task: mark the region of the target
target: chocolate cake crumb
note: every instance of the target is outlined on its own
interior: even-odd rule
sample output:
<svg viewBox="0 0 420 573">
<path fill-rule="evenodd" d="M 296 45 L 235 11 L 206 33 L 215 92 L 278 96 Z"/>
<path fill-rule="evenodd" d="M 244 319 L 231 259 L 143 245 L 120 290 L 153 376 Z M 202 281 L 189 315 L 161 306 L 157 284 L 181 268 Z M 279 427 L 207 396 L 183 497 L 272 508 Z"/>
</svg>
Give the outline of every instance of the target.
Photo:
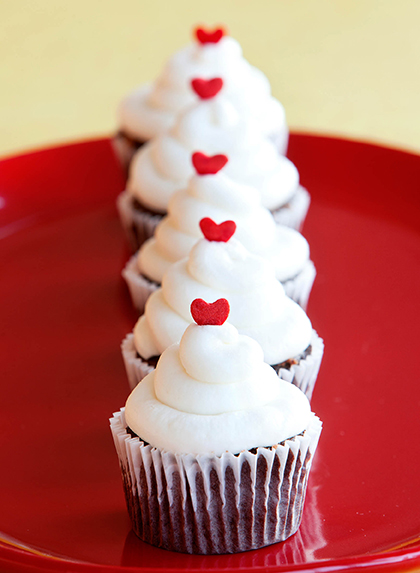
<svg viewBox="0 0 420 573">
<path fill-rule="evenodd" d="M 272 365 L 272 366 L 277 373 L 279 373 L 280 369 L 285 369 L 290 370 L 291 367 L 296 364 L 299 364 L 301 360 L 303 360 L 309 355 L 312 353 L 312 345 L 309 345 L 301 354 L 297 356 L 280 363 Z"/>
<path fill-rule="evenodd" d="M 154 368 L 156 368 L 157 363 L 160 357 L 161 356 L 153 356 L 146 360 L 140 356 L 140 355 L 137 351 L 136 356 L 137 358 L 145 362 L 150 366 Z"/>
</svg>

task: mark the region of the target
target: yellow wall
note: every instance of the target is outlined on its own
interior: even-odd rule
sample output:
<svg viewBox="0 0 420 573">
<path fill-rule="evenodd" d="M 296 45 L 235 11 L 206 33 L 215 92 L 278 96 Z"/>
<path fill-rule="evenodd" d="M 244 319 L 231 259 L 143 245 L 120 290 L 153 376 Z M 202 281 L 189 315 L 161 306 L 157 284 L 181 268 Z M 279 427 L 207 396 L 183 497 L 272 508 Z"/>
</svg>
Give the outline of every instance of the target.
<svg viewBox="0 0 420 573">
<path fill-rule="evenodd" d="M 166 58 L 189 40 L 191 28 L 197 23 L 212 25 L 223 22 L 241 43 L 246 57 L 269 76 L 274 93 L 285 106 L 290 126 L 295 129 L 348 135 L 420 151 L 420 116 L 418 109 L 420 98 L 420 0 L 94 0 L 0 0 L 0 155 L 41 145 L 110 133 L 115 127 L 115 110 L 118 100 L 131 88 L 156 76 Z"/>
</svg>

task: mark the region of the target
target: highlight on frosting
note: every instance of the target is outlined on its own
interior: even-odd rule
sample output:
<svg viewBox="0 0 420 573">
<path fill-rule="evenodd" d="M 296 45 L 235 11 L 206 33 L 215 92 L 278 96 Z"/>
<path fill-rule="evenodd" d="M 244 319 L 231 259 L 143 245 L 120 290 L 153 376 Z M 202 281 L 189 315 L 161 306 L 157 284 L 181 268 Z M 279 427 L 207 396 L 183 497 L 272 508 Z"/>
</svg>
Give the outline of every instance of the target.
<svg viewBox="0 0 420 573">
<path fill-rule="evenodd" d="M 274 445 L 302 432 L 308 425 L 311 415 L 308 399 L 297 387 L 280 379 L 272 368 L 263 362 L 263 351 L 257 342 L 251 338 L 240 334 L 232 324 L 226 322 L 220 325 L 190 324 L 178 344 L 171 345 L 162 355 L 155 370 L 145 377 L 130 395 L 125 406 L 125 416 L 128 426 L 143 440 L 158 448 L 175 453 L 209 454 L 220 455 L 227 451 L 235 453 L 256 447 Z"/>
<path fill-rule="evenodd" d="M 299 232 L 276 224 L 270 212 L 261 205 L 261 200 L 257 189 L 245 183 L 240 183 L 228 175 L 228 169 L 232 162 L 231 156 L 223 168 L 217 174 L 204 176 L 196 174 L 191 177 L 186 187 L 173 194 L 168 205 L 168 215 L 158 224 L 154 236 L 143 244 L 138 254 L 138 264 L 139 272 L 153 281 L 161 283 L 164 274 L 171 264 L 188 256 L 195 243 L 201 238 L 199 222 L 204 218 L 208 217 L 218 224 L 231 219 L 236 223 L 236 238 L 250 251 L 267 259 L 274 265 L 277 278 L 283 282 L 296 276 L 302 269 L 309 259 L 309 244 Z M 191 155 L 188 162 L 191 166 Z"/>
<path fill-rule="evenodd" d="M 212 301 L 228 298 L 230 306 L 230 321 L 240 332 L 253 338 L 261 345 L 266 363 L 275 365 L 302 354 L 309 345 L 312 334 L 311 322 L 301 307 L 286 296 L 282 284 L 277 280 L 273 266 L 269 261 L 248 251 L 239 240 L 239 224 L 237 230 L 227 241 L 202 238 L 194 245 L 188 257 L 169 266 L 163 278 L 162 287 L 151 294 L 146 303 L 144 313 L 134 327 L 134 345 L 140 356 L 145 360 L 159 355 L 172 344 L 178 341 L 192 320 L 190 309 L 191 301 L 198 298 Z"/>
<path fill-rule="evenodd" d="M 244 59 L 241 48 L 238 42 L 223 32 L 222 27 L 210 32 L 201 28 L 195 32 L 195 41 L 177 52 L 170 58 L 159 76 L 153 83 L 138 87 L 122 101 L 118 111 L 118 120 L 120 127 L 126 134 L 135 139 L 146 140 L 161 134 L 173 126 L 178 115 L 196 102 L 196 97 L 191 88 L 191 80 L 195 78 L 209 79 L 214 78 L 224 78 L 226 96 L 235 109 L 243 116 L 254 118 L 264 135 L 283 138 L 284 148 L 287 143 L 288 132 L 284 109 L 280 102 L 272 96 L 269 82 L 264 73 L 252 66 Z"/>
</svg>

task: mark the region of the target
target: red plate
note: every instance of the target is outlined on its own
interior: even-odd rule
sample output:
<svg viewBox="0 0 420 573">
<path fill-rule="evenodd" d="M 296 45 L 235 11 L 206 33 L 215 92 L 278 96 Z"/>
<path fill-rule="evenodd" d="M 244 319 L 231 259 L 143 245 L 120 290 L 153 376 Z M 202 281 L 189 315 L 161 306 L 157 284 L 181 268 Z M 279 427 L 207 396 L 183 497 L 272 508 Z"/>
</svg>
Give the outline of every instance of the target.
<svg viewBox="0 0 420 573">
<path fill-rule="evenodd" d="M 125 508 L 118 466 L 108 426 L 108 417 L 123 405 L 128 389 L 118 344 L 136 321 L 120 273 L 128 253 L 113 204 L 124 183 L 107 139 L 46 150 L 0 162 L 1 226 L 1 378 L 0 571 L 92 571 L 107 567 L 107 571 L 199 570 L 204 571 L 325 571 L 371 569 L 378 571 L 411 569 L 420 565 L 420 493 L 419 482 L 420 406 L 419 365 L 420 315 L 418 296 L 420 288 L 420 156 L 361 143 L 323 137 L 293 135 L 289 152 L 313 198 L 305 229 L 318 273 L 308 312 L 316 328 L 325 339 L 326 351 L 313 400 L 313 409 L 325 423 L 310 483 L 300 532 L 285 542 L 257 551 L 230 556 L 207 557 L 176 554 L 153 548 L 139 541 L 131 531 Z"/>
</svg>

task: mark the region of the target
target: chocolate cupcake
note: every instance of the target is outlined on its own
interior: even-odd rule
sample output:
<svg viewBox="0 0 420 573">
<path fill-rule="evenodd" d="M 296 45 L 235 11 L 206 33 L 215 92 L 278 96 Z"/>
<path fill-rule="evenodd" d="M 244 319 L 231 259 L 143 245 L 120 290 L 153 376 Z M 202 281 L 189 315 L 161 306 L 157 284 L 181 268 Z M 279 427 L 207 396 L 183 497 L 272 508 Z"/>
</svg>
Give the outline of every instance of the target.
<svg viewBox="0 0 420 573">
<path fill-rule="evenodd" d="M 209 554 L 232 553 L 255 549 L 284 540 L 297 531 L 301 518 L 310 468 L 321 431 L 321 421 L 311 412 L 308 400 L 298 388 L 278 378 L 272 368 L 263 362 L 263 352 L 257 342 L 241 334 L 229 323 L 224 324 L 229 312 L 229 303 L 222 298 L 210 305 L 200 299 L 192 301 L 191 312 L 196 322 L 188 327 L 179 344 L 172 345 L 162 355 L 156 367 L 131 393 L 124 408 L 111 418 L 111 428 L 121 468 L 128 509 L 135 533 L 144 541 L 165 549 L 189 553 Z"/>
</svg>

